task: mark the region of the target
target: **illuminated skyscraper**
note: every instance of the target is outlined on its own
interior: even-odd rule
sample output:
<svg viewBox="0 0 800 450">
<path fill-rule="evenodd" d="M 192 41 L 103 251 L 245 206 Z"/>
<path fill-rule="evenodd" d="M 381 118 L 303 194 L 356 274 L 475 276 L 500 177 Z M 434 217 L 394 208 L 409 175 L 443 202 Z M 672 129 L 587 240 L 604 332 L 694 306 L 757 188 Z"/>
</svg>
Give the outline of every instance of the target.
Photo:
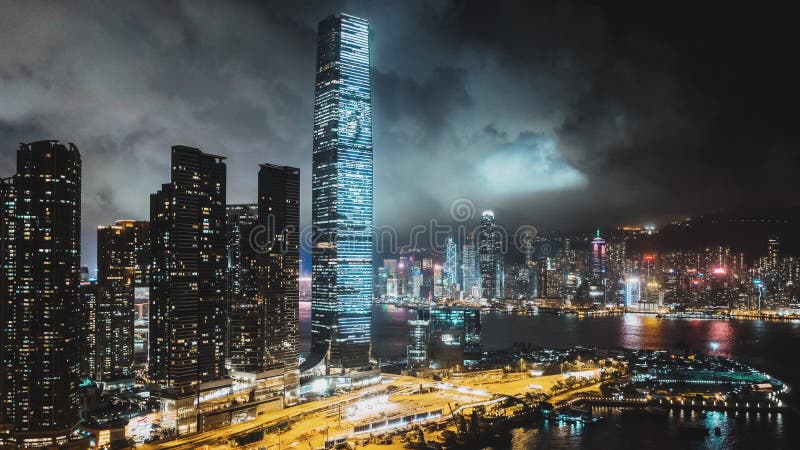
<svg viewBox="0 0 800 450">
<path fill-rule="evenodd" d="M 40 141 L 21 145 L 17 153 L 17 172 L 11 183 L 2 183 L 3 205 L 3 253 L 2 332 L 4 367 L 2 381 L 5 430 L 11 430 L 11 435 L 0 437 L 4 444 L 15 444 L 21 446 L 64 443 L 78 420 L 78 396 L 80 336 L 78 319 L 80 270 L 81 183 L 81 155 L 73 144 L 62 145 L 55 141 Z"/>
<path fill-rule="evenodd" d="M 596 237 L 592 240 L 591 244 L 592 274 L 596 282 L 600 283 L 605 279 L 606 273 L 606 243 L 604 239 L 600 237 L 600 230 L 598 229 L 596 233 Z"/>
<path fill-rule="evenodd" d="M 446 259 L 443 267 L 443 271 L 445 275 L 445 281 L 448 291 L 451 285 L 457 284 L 458 280 L 457 247 L 455 241 L 450 237 L 448 237 L 446 245 Z"/>
<path fill-rule="evenodd" d="M 299 384 L 298 366 L 299 362 L 299 274 L 300 262 L 299 247 L 300 225 L 300 169 L 269 164 L 260 164 L 258 187 L 258 224 L 264 227 L 266 241 L 257 240 L 258 252 L 258 280 L 257 299 L 263 307 L 262 317 L 263 341 L 263 360 L 261 370 L 279 369 L 284 371 L 286 389 L 292 389 Z"/>
<path fill-rule="evenodd" d="M 767 262 L 766 266 L 768 271 L 774 271 L 778 270 L 779 266 L 780 256 L 780 242 L 778 238 L 774 236 L 768 237 L 768 243 Z"/>
<path fill-rule="evenodd" d="M 427 320 L 416 319 L 408 321 L 409 333 L 409 343 L 407 347 L 407 362 L 409 368 L 426 367 L 428 363 L 429 329 Z"/>
<path fill-rule="evenodd" d="M 475 244 L 472 236 L 470 233 L 466 238 L 465 242 L 462 248 L 462 276 L 463 280 L 462 291 L 467 295 L 472 295 L 473 291 L 476 287 L 479 291 L 480 285 L 480 275 L 477 266 Z"/>
<path fill-rule="evenodd" d="M 363 367 L 369 365 L 371 308 L 373 289 L 372 253 L 373 249 L 373 163 L 369 31 L 369 26 L 366 20 L 343 14 L 326 18 L 318 26 L 313 150 L 312 197 L 312 220 L 314 228 L 312 283 L 312 347 L 307 366 L 314 367 L 323 360 L 327 372 L 340 372 L 347 369 Z"/>
<path fill-rule="evenodd" d="M 13 178 L 0 180 L 0 264 L 2 271 L 0 275 L 0 349 L 11 349 L 10 345 L 13 341 L 12 331 L 14 326 L 15 292 L 14 285 L 16 266 L 16 191 L 13 185 Z M 0 409 L 0 427 L 13 427 L 13 423 L 6 414 L 14 408 L 15 395 L 13 395 L 14 375 L 13 367 L 16 351 L 0 351 Z"/>
<path fill-rule="evenodd" d="M 97 307 L 98 289 L 96 281 L 88 280 L 81 280 L 79 292 L 79 303 L 80 343 L 79 347 L 80 365 L 80 374 L 82 378 L 96 379 L 95 375 L 97 368 Z"/>
<path fill-rule="evenodd" d="M 134 346 L 133 330 L 134 326 L 134 293 L 137 285 L 146 283 L 149 276 L 149 222 L 125 220 L 117 221 L 114 225 L 97 227 L 97 257 L 98 269 L 97 292 L 94 315 L 95 321 L 96 365 L 92 373 L 97 380 L 108 381 L 132 378 L 132 370 Z"/>
<path fill-rule="evenodd" d="M 412 275 L 412 279 L 411 283 L 412 285 L 411 292 L 413 298 L 418 299 L 421 297 L 421 292 L 424 280 L 424 278 L 421 269 L 415 266 L 411 268 Z"/>
<path fill-rule="evenodd" d="M 477 308 L 455 307 L 449 308 L 435 308 L 419 311 L 420 318 L 428 320 L 430 349 L 429 356 L 432 368 L 450 368 L 459 365 L 473 365 L 479 362 L 482 357 L 481 324 L 481 311 Z"/>
<path fill-rule="evenodd" d="M 625 301 L 625 306 L 637 308 L 641 299 L 641 282 L 639 276 L 632 276 L 627 279 L 625 284 L 626 288 Z"/>
<path fill-rule="evenodd" d="M 227 281 L 228 337 L 227 356 L 231 370 L 241 372 L 260 372 L 263 355 L 263 336 L 261 332 L 257 298 L 258 286 L 258 255 L 250 241 L 258 214 L 258 204 L 239 204 L 226 206 L 228 236 L 227 265 Z"/>
<path fill-rule="evenodd" d="M 387 271 L 388 278 L 393 278 L 398 279 L 398 259 L 384 259 L 383 266 Z"/>
<path fill-rule="evenodd" d="M 444 274 L 442 266 L 436 263 L 432 270 L 432 275 L 433 295 L 436 299 L 445 296 L 445 291 L 444 286 L 446 282 L 446 278 Z"/>
<path fill-rule="evenodd" d="M 153 264 L 151 268 L 150 305 L 150 333 L 149 376 L 151 383 L 178 395 L 191 394 L 201 383 L 222 378 L 226 372 L 224 367 L 226 276 L 226 168 L 223 157 L 204 153 L 199 149 L 175 145 L 172 149 L 171 181 L 150 197 L 151 213 L 150 226 Z"/>
<path fill-rule="evenodd" d="M 247 283 L 249 268 L 244 258 L 249 246 L 249 228 L 255 221 L 258 215 L 258 204 L 230 204 L 226 205 L 228 248 L 227 254 L 228 262 L 227 276 L 228 280 L 227 294 L 230 298 L 229 302 L 242 293 L 242 286 Z"/>
<path fill-rule="evenodd" d="M 480 284 L 483 298 L 489 299 L 502 297 L 502 273 L 501 236 L 496 226 L 494 213 L 491 211 L 484 211 L 482 215 L 480 228 L 478 236 L 478 266 L 480 274 Z"/>
</svg>

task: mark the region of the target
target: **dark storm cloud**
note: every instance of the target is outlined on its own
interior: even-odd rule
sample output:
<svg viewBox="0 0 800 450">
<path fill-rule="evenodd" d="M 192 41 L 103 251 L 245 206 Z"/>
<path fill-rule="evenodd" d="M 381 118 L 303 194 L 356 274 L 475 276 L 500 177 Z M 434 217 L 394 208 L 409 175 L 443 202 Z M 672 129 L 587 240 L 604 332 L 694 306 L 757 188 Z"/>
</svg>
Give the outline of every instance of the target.
<svg viewBox="0 0 800 450">
<path fill-rule="evenodd" d="M 169 146 L 180 143 L 228 156 L 229 203 L 255 201 L 257 162 L 295 165 L 302 169 L 303 223 L 310 221 L 310 169 L 316 22 L 334 12 L 343 11 L 368 18 L 373 28 L 373 104 L 375 153 L 376 223 L 406 228 L 434 217 L 447 220 L 450 202 L 462 196 L 471 199 L 478 209 L 494 209 L 500 222 L 510 227 L 524 223 L 568 229 L 665 218 L 767 199 L 776 192 L 793 192 L 788 183 L 797 164 L 797 141 L 781 111 L 768 109 L 770 101 L 786 109 L 797 97 L 797 88 L 784 89 L 764 83 L 752 67 L 742 68 L 735 49 L 726 48 L 724 34 L 754 56 L 751 40 L 766 45 L 792 41 L 796 32 L 768 8 L 758 10 L 753 21 L 746 10 L 727 14 L 717 33 L 707 30 L 718 12 L 693 9 L 693 17 L 684 19 L 681 4 L 653 15 L 643 7 L 563 2 L 269 2 L 69 3 L 5 2 L 0 9 L 0 140 L 6 149 L 0 158 L 3 176 L 14 172 L 13 148 L 20 142 L 54 138 L 77 143 L 84 157 L 84 260 L 93 262 L 95 226 L 121 218 L 148 218 L 148 195 L 169 179 Z M 753 57 L 783 85 L 797 78 L 775 58 Z M 743 89 L 744 107 L 729 100 Z M 761 99 L 754 93 L 760 89 L 773 99 Z"/>
</svg>

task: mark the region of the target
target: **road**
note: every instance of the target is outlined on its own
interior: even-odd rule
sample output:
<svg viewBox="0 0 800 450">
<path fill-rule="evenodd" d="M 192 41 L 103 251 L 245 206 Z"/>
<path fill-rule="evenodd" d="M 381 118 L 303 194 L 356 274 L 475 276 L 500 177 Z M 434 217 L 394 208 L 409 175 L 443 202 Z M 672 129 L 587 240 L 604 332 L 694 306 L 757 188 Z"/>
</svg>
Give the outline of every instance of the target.
<svg viewBox="0 0 800 450">
<path fill-rule="evenodd" d="M 352 435 L 355 425 L 370 423 L 428 411 L 441 411 L 448 416 L 451 407 L 457 411 L 477 405 L 489 403 L 506 396 L 522 396 L 527 392 L 548 392 L 556 382 L 563 379 L 562 375 L 531 377 L 526 373 L 494 377 L 466 378 L 443 383 L 406 376 L 385 375 L 382 383 L 350 393 L 335 396 L 263 414 L 251 421 L 204 432 L 180 437 L 174 440 L 140 447 L 145 450 L 156 449 L 169 449 L 173 450 L 216 447 L 227 448 L 227 442 L 230 437 L 247 433 L 290 419 L 292 427 L 285 432 L 268 434 L 264 440 L 251 448 L 265 447 L 271 450 L 296 447 L 304 449 L 322 447 L 327 439 Z M 550 402 L 559 402 L 578 392 L 597 390 L 596 384 L 553 397 Z M 431 392 L 417 392 L 420 385 L 435 387 Z M 394 386 L 392 395 L 388 394 L 388 386 Z"/>
<path fill-rule="evenodd" d="M 196 448 L 226 441 L 229 437 L 255 431 L 262 427 L 288 419 L 298 419 L 306 415 L 326 410 L 338 403 L 348 403 L 363 397 L 385 391 L 389 386 L 394 385 L 401 389 L 405 384 L 413 383 L 418 385 L 420 380 L 416 378 L 396 375 L 384 376 L 384 383 L 353 392 L 310 402 L 280 410 L 269 412 L 258 416 L 254 420 L 209 431 L 179 437 L 173 440 L 156 444 L 145 444 L 138 448 L 145 450 L 156 449 L 169 449 Z"/>
</svg>

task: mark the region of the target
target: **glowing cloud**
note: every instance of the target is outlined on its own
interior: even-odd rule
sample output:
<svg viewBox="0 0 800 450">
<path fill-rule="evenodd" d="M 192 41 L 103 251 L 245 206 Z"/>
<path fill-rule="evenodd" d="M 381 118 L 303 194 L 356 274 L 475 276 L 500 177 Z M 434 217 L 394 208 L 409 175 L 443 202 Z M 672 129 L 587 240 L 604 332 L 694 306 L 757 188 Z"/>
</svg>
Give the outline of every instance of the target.
<svg viewBox="0 0 800 450">
<path fill-rule="evenodd" d="M 515 141 L 504 145 L 478 163 L 477 167 L 478 175 L 490 188 L 498 193 L 507 194 L 541 192 L 583 187 L 588 183 L 586 176 L 570 165 L 559 152 L 553 140 L 537 133 L 521 133 Z"/>
</svg>

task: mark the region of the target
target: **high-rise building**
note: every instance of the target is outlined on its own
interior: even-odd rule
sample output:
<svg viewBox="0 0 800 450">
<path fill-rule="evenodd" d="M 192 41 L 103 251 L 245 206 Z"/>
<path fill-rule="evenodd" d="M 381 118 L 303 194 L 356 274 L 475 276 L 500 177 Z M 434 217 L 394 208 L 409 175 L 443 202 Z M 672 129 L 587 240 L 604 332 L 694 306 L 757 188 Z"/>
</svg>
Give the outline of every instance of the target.
<svg viewBox="0 0 800 450">
<path fill-rule="evenodd" d="M 238 380 L 263 380 L 273 392 L 279 387 L 291 396 L 298 384 L 299 336 L 299 169 L 262 163 L 258 178 L 258 203 L 254 205 L 229 205 L 228 211 L 228 288 L 230 325 L 229 330 L 229 352 L 231 375 Z"/>
<path fill-rule="evenodd" d="M 381 298 L 386 296 L 387 290 L 387 285 L 389 278 L 389 271 L 384 267 L 379 267 L 378 270 L 375 281 L 375 294 L 376 298 Z"/>
<path fill-rule="evenodd" d="M 228 236 L 227 253 L 227 281 L 228 341 L 226 358 L 233 372 L 259 372 L 263 364 L 263 334 L 257 296 L 258 292 L 258 255 L 255 246 L 250 243 L 257 230 L 255 224 L 258 217 L 258 204 L 240 204 L 226 206 Z"/>
<path fill-rule="evenodd" d="M 416 319 L 414 320 L 408 320 L 409 332 L 409 343 L 407 347 L 407 363 L 409 368 L 428 367 L 429 323 L 427 320 Z"/>
<path fill-rule="evenodd" d="M 768 248 L 766 262 L 767 262 L 766 267 L 768 271 L 775 271 L 778 269 L 780 260 L 780 242 L 777 236 L 769 236 L 767 244 Z"/>
<path fill-rule="evenodd" d="M 429 310 L 420 310 L 419 315 L 420 319 L 428 320 L 430 346 L 428 355 L 432 368 L 451 368 L 457 365 L 473 365 L 478 363 L 482 357 L 481 324 L 481 312 L 479 308 L 457 307 L 451 308 L 433 308 Z"/>
<path fill-rule="evenodd" d="M 503 276 L 501 246 L 501 236 L 496 226 L 494 212 L 485 210 L 482 214 L 480 229 L 478 235 L 478 265 L 480 276 L 480 282 L 483 298 L 489 299 L 502 297 L 503 288 L 502 283 Z"/>
<path fill-rule="evenodd" d="M 411 262 L 407 256 L 400 256 L 397 265 L 398 277 L 398 295 L 403 296 L 408 295 L 410 289 L 410 285 L 413 281 L 412 267 Z"/>
<path fill-rule="evenodd" d="M 369 365 L 371 308 L 373 289 L 372 255 L 373 251 L 373 159 L 369 36 L 369 22 L 360 18 L 343 14 L 328 17 L 318 25 L 313 148 L 312 199 L 312 221 L 314 228 L 312 283 L 312 353 L 303 368 L 315 368 L 323 360 L 326 373 L 337 373 Z"/>
<path fill-rule="evenodd" d="M 242 285 L 247 284 L 248 275 L 251 268 L 247 265 L 246 254 L 249 249 L 250 230 L 249 226 L 253 225 L 258 216 L 258 204 L 230 204 L 226 206 L 227 226 L 227 239 L 228 245 L 227 256 L 228 260 L 227 265 L 227 293 L 230 301 L 242 293 Z"/>
<path fill-rule="evenodd" d="M 625 306 L 636 308 L 638 307 L 641 299 L 641 282 L 639 276 L 631 276 L 626 279 L 625 286 Z"/>
<path fill-rule="evenodd" d="M 150 196 L 151 218 L 150 223 L 152 260 L 150 298 L 150 336 L 149 377 L 151 383 L 179 395 L 188 394 L 195 391 L 201 383 L 219 379 L 226 373 L 224 367 L 226 276 L 226 168 L 223 157 L 204 153 L 200 149 L 175 145 L 172 149 L 171 182 L 163 185 L 161 190 Z"/>
<path fill-rule="evenodd" d="M 596 283 L 600 283 L 605 279 L 606 273 L 606 242 L 600 235 L 600 230 L 598 229 L 594 238 L 591 243 L 591 251 L 592 273 Z"/>
<path fill-rule="evenodd" d="M 475 244 L 471 234 L 466 237 L 465 243 L 462 248 L 462 265 L 463 283 L 462 290 L 470 295 L 475 288 L 480 288 L 480 278 L 476 258 Z"/>
<path fill-rule="evenodd" d="M 150 252 L 149 237 L 149 223 L 145 221 L 119 220 L 114 225 L 97 227 L 97 261 L 98 265 L 97 294 L 94 313 L 95 323 L 94 331 L 96 350 L 96 367 L 91 371 L 96 379 L 105 382 L 132 378 L 132 370 L 134 350 L 134 301 L 135 289 L 149 282 Z"/>
<path fill-rule="evenodd" d="M 445 275 L 445 282 L 449 291 L 449 287 L 458 283 L 457 247 L 455 241 L 449 236 L 446 243 L 446 256 L 445 263 L 443 267 L 443 271 Z"/>
<path fill-rule="evenodd" d="M 96 379 L 97 361 L 97 310 L 98 288 L 96 280 L 87 280 L 81 280 L 79 292 L 79 303 L 80 339 L 79 355 L 80 363 L 80 374 L 82 378 Z"/>
<path fill-rule="evenodd" d="M 63 145 L 53 140 L 20 145 L 17 155 L 17 172 L 11 183 L 2 182 L 3 204 L 3 312 L 3 353 L 5 361 L 2 379 L 5 430 L 12 430 L 10 434 L 0 435 L 1 442 L 22 447 L 65 444 L 78 421 L 78 398 L 80 335 L 78 318 L 80 269 L 81 181 L 81 156 L 74 144 Z"/>
<path fill-rule="evenodd" d="M 259 173 L 258 190 L 258 224 L 264 227 L 266 241 L 256 239 L 259 269 L 257 299 L 262 306 L 264 354 L 262 370 L 283 369 L 285 376 L 284 382 L 288 392 L 299 385 L 299 274 L 300 262 L 299 247 L 300 225 L 300 169 L 269 164 L 261 164 Z"/>
<path fill-rule="evenodd" d="M 396 298 L 398 295 L 398 280 L 394 278 L 388 278 L 386 286 L 386 293 L 387 297 L 392 298 Z"/>
<path fill-rule="evenodd" d="M 445 278 L 442 266 L 437 264 L 432 267 L 432 274 L 433 296 L 436 298 L 440 298 L 445 295 L 445 291 L 444 287 L 446 278 Z"/>
<path fill-rule="evenodd" d="M 422 287 L 424 282 L 424 278 L 421 269 L 415 266 L 411 268 L 412 275 L 411 280 L 411 294 L 413 298 L 418 299 L 422 298 Z"/>
<path fill-rule="evenodd" d="M 387 271 L 388 278 L 392 278 L 397 279 L 398 277 L 398 259 L 384 259 L 383 266 Z"/>
<path fill-rule="evenodd" d="M 13 178 L 8 179 L 0 179 L 0 264 L 2 271 L 0 275 L 0 349 L 12 349 L 8 346 L 13 340 L 11 335 L 14 325 L 15 294 L 14 285 L 16 270 L 16 191 L 13 185 Z M 14 396 L 12 391 L 14 380 L 13 364 L 15 352 L 11 351 L 0 351 L 0 404 L 0 427 L 13 426 L 12 422 L 6 416 L 7 411 L 14 407 Z"/>
</svg>

